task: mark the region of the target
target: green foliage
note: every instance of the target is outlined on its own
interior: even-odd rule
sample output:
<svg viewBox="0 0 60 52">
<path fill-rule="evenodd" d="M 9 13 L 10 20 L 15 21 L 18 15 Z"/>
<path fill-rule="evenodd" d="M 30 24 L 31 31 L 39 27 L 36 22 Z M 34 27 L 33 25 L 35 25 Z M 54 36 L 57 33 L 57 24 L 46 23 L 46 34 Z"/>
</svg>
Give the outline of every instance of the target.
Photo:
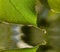
<svg viewBox="0 0 60 52">
<path fill-rule="evenodd" d="M 60 13 L 60 6 L 59 8 L 60 4 L 60 0 L 48 0 L 49 6 L 50 6 L 52 11 L 58 13 Z"/>
<path fill-rule="evenodd" d="M 20 49 L 10 50 L 6 50 L 2 52 L 36 52 L 36 49 L 38 48 L 32 48 L 28 49 L 30 48 L 26 48 L 24 49 Z"/>
<path fill-rule="evenodd" d="M 38 26 L 38 28 L 41 28 L 46 30 L 46 33 L 44 30 L 45 34 L 44 32 L 45 37 L 41 39 L 43 39 L 44 41 L 44 38 L 47 43 L 47 46 L 48 44 L 51 48 L 52 46 L 52 49 L 48 50 L 48 46 L 47 49 L 45 45 L 45 47 L 43 46 L 42 48 L 40 44 L 39 51 L 37 52 L 59 52 L 60 50 L 60 40 L 59 42 L 60 38 L 60 22 L 59 24 L 60 20 L 60 0 L 36 0 L 40 3 L 38 4 L 37 2 L 37 6 L 38 5 L 40 6 L 36 8 L 38 8 L 35 12 L 35 5 L 36 1 L 34 0 L 18 0 L 20 1 L 16 0 L 0 0 L 0 21 L 3 22 L 13 23 L 27 25 L 31 25 Z M 23 49 L 11 50 L 6 50 L 2 52 L 36 52 L 37 49 L 35 48 L 30 48 L 32 49 L 25 48 L 27 49 Z M 32 29 L 31 31 L 33 32 Z M 39 40 L 41 41 L 40 38 Z M 3 42 L 2 39 L 1 41 Z M 45 51 L 42 51 L 43 50 Z"/>
<path fill-rule="evenodd" d="M 0 0 L 0 21 L 6 21 L 4 22 L 15 23 L 28 25 L 26 24 L 35 25 L 36 25 L 36 19 L 37 15 L 36 17 L 35 6 L 35 0 L 30 1 L 32 0 L 18 0 L 20 1 L 16 0 Z"/>
</svg>

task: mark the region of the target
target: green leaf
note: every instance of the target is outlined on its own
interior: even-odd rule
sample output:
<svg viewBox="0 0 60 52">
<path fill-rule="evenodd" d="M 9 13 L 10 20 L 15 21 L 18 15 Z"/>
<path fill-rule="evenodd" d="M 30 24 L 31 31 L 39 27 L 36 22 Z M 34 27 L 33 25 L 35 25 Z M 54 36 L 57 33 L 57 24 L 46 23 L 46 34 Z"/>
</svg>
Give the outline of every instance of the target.
<svg viewBox="0 0 60 52">
<path fill-rule="evenodd" d="M 35 48 L 28 48 L 20 49 L 8 50 L 2 51 L 5 52 L 36 52 L 37 48 L 38 47 L 33 47 Z"/>
<path fill-rule="evenodd" d="M 0 21 L 3 21 L 11 23 L 25 24 L 28 25 L 26 24 L 36 25 L 36 19 L 37 15 L 36 17 L 35 6 L 35 0 L 18 0 L 20 1 L 16 0 L 2 0 L 4 1 L 0 0 Z"/>
<path fill-rule="evenodd" d="M 50 6 L 52 11 L 55 12 L 60 13 L 60 0 L 48 0 L 48 2 Z"/>
</svg>

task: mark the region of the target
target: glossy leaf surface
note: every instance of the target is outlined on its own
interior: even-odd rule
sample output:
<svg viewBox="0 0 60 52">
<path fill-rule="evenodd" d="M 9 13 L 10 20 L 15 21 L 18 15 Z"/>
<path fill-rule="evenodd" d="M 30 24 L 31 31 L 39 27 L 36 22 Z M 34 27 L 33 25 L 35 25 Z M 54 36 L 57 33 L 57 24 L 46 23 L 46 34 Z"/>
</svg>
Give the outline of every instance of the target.
<svg viewBox="0 0 60 52">
<path fill-rule="evenodd" d="M 20 1 L 16 0 L 0 0 L 0 21 L 6 21 L 4 22 L 15 23 L 28 25 L 26 24 L 35 25 L 36 25 L 36 18 L 35 5 L 35 0 L 30 1 L 32 0 L 18 0 Z"/>
</svg>

